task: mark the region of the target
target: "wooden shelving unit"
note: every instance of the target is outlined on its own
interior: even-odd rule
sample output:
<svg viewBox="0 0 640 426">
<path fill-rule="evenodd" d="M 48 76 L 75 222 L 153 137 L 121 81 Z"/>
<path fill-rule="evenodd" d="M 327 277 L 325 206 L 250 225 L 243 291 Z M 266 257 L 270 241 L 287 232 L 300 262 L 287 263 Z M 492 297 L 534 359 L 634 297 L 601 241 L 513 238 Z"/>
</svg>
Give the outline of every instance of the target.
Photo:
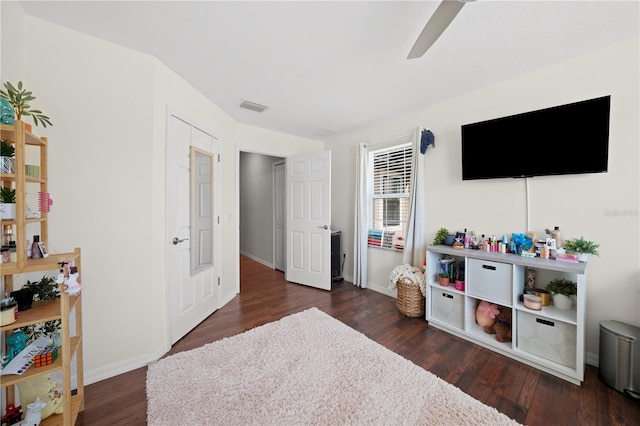
<svg viewBox="0 0 640 426">
<path fill-rule="evenodd" d="M 2 280 L 2 294 L 14 290 L 14 276 L 22 273 L 59 270 L 61 261 L 75 265 L 81 275 L 81 252 L 79 248 L 69 253 L 50 254 L 47 258 L 31 259 L 26 256 L 27 226 L 39 228 L 40 240 L 49 248 L 48 219 L 48 212 L 41 212 L 38 218 L 26 218 L 26 191 L 48 192 L 47 138 L 39 137 L 26 130 L 23 122 L 16 120 L 14 125 L 0 125 L 0 138 L 14 144 L 15 148 L 15 174 L 0 174 L 1 186 L 10 186 L 16 189 L 16 219 L 0 221 L 3 231 L 6 225 L 13 228 L 17 246 L 16 261 L 0 264 Z M 31 367 L 22 375 L 4 375 L 1 379 L 1 387 L 6 390 L 6 403 L 14 402 L 15 395 L 14 385 L 31 378 L 58 371 L 62 371 L 63 413 L 52 415 L 42 421 L 40 425 L 56 425 L 73 426 L 79 413 L 84 407 L 83 345 L 82 332 L 82 294 L 71 296 L 61 290 L 61 297 L 53 301 L 35 302 L 30 309 L 19 312 L 18 320 L 11 324 L 0 327 L 0 331 L 6 335 L 21 327 L 61 319 L 61 339 L 60 356 L 53 364 L 39 368 Z M 27 149 L 39 150 L 32 156 L 39 157 L 40 178 L 27 176 L 25 170 Z M 71 379 L 71 365 L 74 358 L 76 369 L 76 387 L 72 390 Z M 75 327 L 71 327 L 70 316 L 75 311 Z M 4 414 L 6 407 L 2 407 L 1 413 Z M 23 412 L 27 408 L 23 404 Z"/>
</svg>

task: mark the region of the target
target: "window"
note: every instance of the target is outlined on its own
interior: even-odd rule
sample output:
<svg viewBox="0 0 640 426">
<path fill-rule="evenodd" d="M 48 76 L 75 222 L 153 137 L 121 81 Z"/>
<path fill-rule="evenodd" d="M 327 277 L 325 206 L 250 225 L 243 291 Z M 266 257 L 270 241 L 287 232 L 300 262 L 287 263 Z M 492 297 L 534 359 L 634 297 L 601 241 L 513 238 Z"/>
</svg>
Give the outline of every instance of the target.
<svg viewBox="0 0 640 426">
<path fill-rule="evenodd" d="M 369 174 L 370 220 L 369 245 L 402 250 L 404 247 L 404 239 L 406 235 L 409 212 L 409 204 L 412 156 L 412 148 L 410 143 L 369 152 L 369 163 L 370 167 Z"/>
</svg>

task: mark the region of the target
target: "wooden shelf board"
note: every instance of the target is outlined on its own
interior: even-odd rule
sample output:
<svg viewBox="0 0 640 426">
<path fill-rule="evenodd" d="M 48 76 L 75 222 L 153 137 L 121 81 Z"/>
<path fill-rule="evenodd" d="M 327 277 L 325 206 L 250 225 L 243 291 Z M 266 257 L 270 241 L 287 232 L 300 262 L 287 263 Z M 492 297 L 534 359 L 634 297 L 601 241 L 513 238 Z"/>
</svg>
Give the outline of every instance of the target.
<svg viewBox="0 0 640 426">
<path fill-rule="evenodd" d="M 71 400 L 72 412 L 68 422 L 66 424 L 70 425 L 74 425 L 76 421 L 78 414 L 81 409 L 82 401 L 80 397 L 76 395 L 72 395 Z M 40 425 L 45 426 L 60 426 L 65 425 L 64 419 L 65 413 L 61 414 L 54 414 L 41 421 Z"/>
<path fill-rule="evenodd" d="M 24 374 L 20 375 L 2 375 L 2 388 L 9 386 L 14 385 L 24 380 L 35 377 L 62 369 L 62 360 L 60 355 L 54 363 L 46 366 L 40 367 L 31 366 Z"/>
<path fill-rule="evenodd" d="M 70 262 L 76 260 L 78 256 L 76 252 L 71 252 L 67 253 L 51 254 L 46 258 L 34 259 L 27 259 L 24 268 L 18 268 L 16 262 L 1 264 L 2 275 L 15 275 L 28 272 L 35 272 L 51 270 L 56 270 L 60 268 L 59 262 Z M 42 221 L 40 218 L 38 221 Z"/>
<path fill-rule="evenodd" d="M 12 330 L 17 328 L 48 321 L 60 319 L 61 317 L 61 303 L 59 298 L 53 301 L 35 302 L 33 303 L 31 308 L 23 311 L 18 311 L 18 319 L 13 323 L 0 327 L 0 331 Z"/>
</svg>

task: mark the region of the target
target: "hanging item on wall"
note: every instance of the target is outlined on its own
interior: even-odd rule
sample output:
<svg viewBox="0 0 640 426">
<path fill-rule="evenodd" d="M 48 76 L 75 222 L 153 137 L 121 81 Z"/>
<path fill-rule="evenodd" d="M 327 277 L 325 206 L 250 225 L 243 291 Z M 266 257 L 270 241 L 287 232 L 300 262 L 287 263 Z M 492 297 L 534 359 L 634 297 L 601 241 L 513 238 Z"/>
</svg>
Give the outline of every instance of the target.
<svg viewBox="0 0 640 426">
<path fill-rule="evenodd" d="M 429 145 L 432 145 L 435 149 L 435 138 L 434 133 L 427 129 L 423 129 L 421 136 L 421 141 L 420 150 L 423 155 L 426 151 Z"/>
</svg>

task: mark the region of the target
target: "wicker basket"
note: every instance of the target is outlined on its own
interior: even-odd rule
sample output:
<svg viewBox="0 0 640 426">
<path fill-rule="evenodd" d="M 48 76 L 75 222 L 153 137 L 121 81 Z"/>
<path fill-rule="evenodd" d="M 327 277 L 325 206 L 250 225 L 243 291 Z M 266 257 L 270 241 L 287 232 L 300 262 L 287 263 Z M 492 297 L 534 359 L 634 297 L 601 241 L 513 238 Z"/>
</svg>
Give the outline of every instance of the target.
<svg viewBox="0 0 640 426">
<path fill-rule="evenodd" d="M 420 289 L 419 284 L 408 278 L 399 278 L 396 284 L 397 290 L 397 307 L 401 313 L 409 317 L 420 317 L 425 315 L 425 298 L 422 294 Z"/>
</svg>

